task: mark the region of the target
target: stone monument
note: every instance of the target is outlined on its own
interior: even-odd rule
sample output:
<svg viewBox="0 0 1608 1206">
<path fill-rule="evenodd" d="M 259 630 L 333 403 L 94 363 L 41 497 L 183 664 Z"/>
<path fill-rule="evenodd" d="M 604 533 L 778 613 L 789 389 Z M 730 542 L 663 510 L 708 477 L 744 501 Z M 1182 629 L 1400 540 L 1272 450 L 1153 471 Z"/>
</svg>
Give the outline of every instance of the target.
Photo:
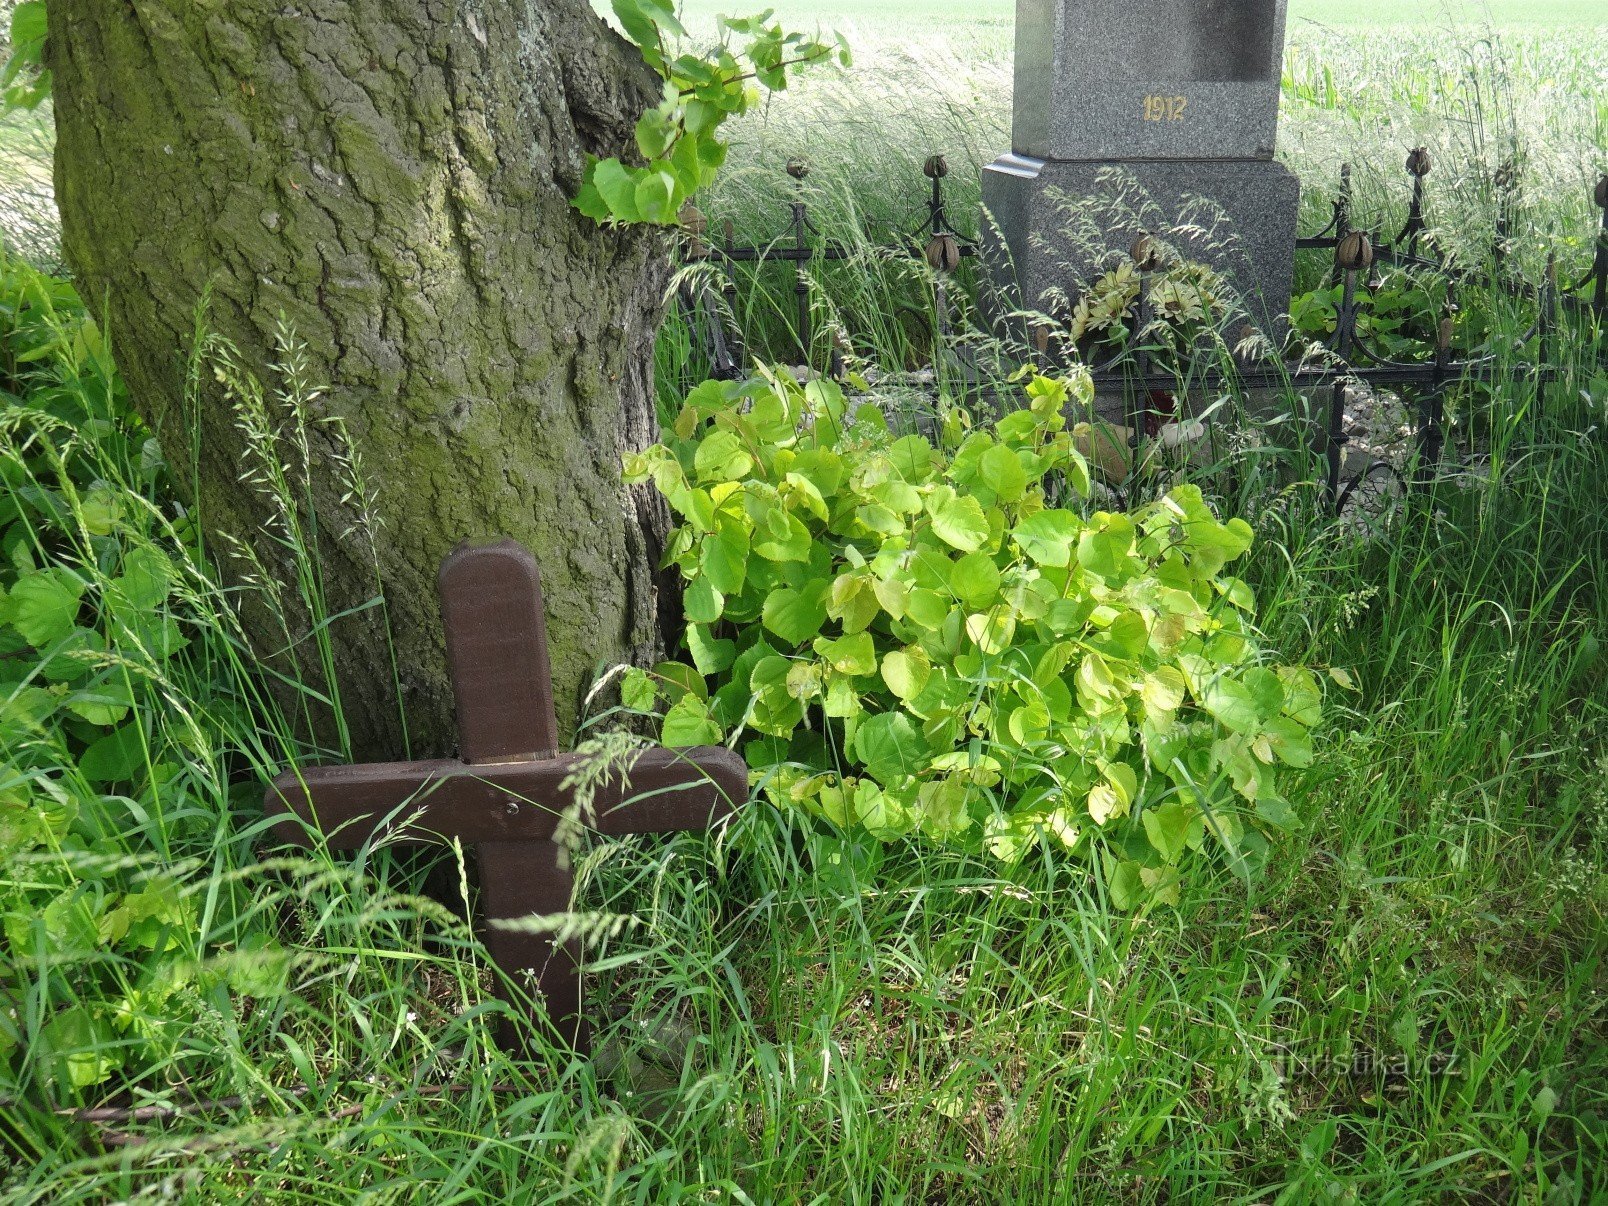
<svg viewBox="0 0 1608 1206">
<path fill-rule="evenodd" d="M 1220 247 L 1218 237 L 1178 240 L 1180 254 L 1209 263 L 1229 279 L 1251 319 L 1269 334 L 1282 333 L 1290 296 L 1299 194 L 1297 178 L 1274 159 L 1287 0 L 1017 0 L 1012 150 L 984 169 L 982 195 L 994 280 L 1008 292 L 1007 308 L 1045 309 L 1045 292 L 1058 287 L 1072 296 L 1101 270 L 1099 251 L 1126 249 L 1160 212 L 1168 223 L 1209 209 L 1230 242 Z M 1130 189 L 1156 204 L 1149 217 L 1100 215 L 1105 250 L 1075 243 L 1066 233 L 1068 204 Z M 1147 232 L 1172 238 L 1166 229 Z"/>
</svg>

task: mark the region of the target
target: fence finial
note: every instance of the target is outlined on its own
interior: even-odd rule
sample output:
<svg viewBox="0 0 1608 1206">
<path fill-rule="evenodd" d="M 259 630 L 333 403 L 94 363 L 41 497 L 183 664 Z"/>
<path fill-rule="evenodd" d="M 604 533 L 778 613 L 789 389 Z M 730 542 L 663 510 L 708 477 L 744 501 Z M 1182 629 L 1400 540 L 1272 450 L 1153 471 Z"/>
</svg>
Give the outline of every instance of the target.
<svg viewBox="0 0 1608 1206">
<path fill-rule="evenodd" d="M 1344 271 L 1365 271 L 1373 264 L 1374 254 L 1371 239 L 1364 230 L 1352 230 L 1345 235 L 1335 247 L 1336 264 Z"/>
<path fill-rule="evenodd" d="M 930 267 L 939 272 L 947 274 L 952 272 L 958 267 L 961 257 L 960 245 L 955 235 L 947 233 L 939 233 L 931 238 L 925 248 L 925 258 Z"/>
</svg>

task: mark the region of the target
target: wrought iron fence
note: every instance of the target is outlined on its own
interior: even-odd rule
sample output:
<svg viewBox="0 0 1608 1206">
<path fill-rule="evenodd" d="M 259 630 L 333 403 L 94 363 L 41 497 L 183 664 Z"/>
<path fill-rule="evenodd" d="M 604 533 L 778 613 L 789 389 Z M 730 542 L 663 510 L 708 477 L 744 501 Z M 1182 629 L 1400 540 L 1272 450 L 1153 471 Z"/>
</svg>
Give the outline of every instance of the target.
<svg viewBox="0 0 1608 1206">
<path fill-rule="evenodd" d="M 785 171 L 795 184 L 788 217 L 771 239 L 739 245 L 732 221 L 722 222 L 721 237 L 712 239 L 706 217 L 693 205 L 681 211 L 682 255 L 685 262 L 719 265 L 785 263 L 803 266 L 848 259 L 854 251 L 825 237 L 811 218 L 805 184 L 810 170 L 804 160 L 789 159 Z M 936 153 L 923 162 L 923 173 L 931 185 L 920 222 L 907 230 L 897 231 L 883 249 L 904 252 L 924 260 L 937 273 L 938 336 L 947 334 L 949 305 L 947 280 L 963 260 L 978 255 L 977 241 L 956 231 L 949 222 L 944 182 L 950 172 L 945 156 Z M 678 305 L 697 320 L 715 376 L 731 380 L 743 375 L 741 334 L 727 329 L 705 282 L 684 282 L 678 291 Z M 795 314 L 794 331 L 800 363 L 809 362 L 814 341 L 809 284 L 802 269 L 794 281 Z M 729 310 L 734 312 L 737 290 L 736 275 L 727 269 L 719 274 Z M 834 344 L 830 352 L 829 374 L 836 376 L 842 372 L 841 349 Z"/>
<path fill-rule="evenodd" d="M 1540 285 L 1525 281 L 1510 269 L 1516 171 L 1509 165 L 1496 175 L 1497 213 L 1484 264 L 1469 267 L 1435 255 L 1425 215 L 1430 155 L 1419 147 L 1405 161 L 1412 188 L 1406 222 L 1394 235 L 1379 234 L 1384 222 L 1359 223 L 1350 166 L 1343 166 L 1330 221 L 1320 232 L 1297 239 L 1298 250 L 1330 252 L 1339 296 L 1331 334 L 1299 362 L 1239 353 L 1183 366 L 1150 338 L 1158 328 L 1151 297 L 1158 274 L 1168 267 L 1160 242 L 1142 235 L 1129 250 L 1138 272 L 1138 293 L 1117 349 L 1104 359 L 1081 353 L 1099 391 L 1128 399 L 1129 444 L 1137 465 L 1147 430 L 1153 429 L 1155 398 L 1179 390 L 1199 393 L 1328 390 L 1327 406 L 1316 435 L 1326 466 L 1324 486 L 1327 501 L 1338 513 L 1361 483 L 1380 471 L 1403 477 L 1393 464 L 1376 458 L 1347 478 L 1344 453 L 1352 438 L 1344 420 L 1347 399 L 1352 389 L 1386 387 L 1412 396 L 1416 455 L 1412 485 L 1431 480 L 1439 470 L 1445 448 L 1447 392 L 1503 369 L 1545 386 L 1565 371 L 1556 361 L 1565 310 L 1588 323 L 1586 355 L 1601 363 L 1608 329 L 1608 174 L 1597 181 L 1592 199 L 1600 214 L 1591 266 L 1573 284 L 1561 285 L 1556 257 L 1550 254 Z M 850 250 L 824 237 L 810 218 L 804 186 L 808 167 L 795 159 L 786 167 L 796 186 L 785 231 L 766 243 L 738 244 L 729 221 L 719 241 L 708 238 L 707 223 L 695 209 L 683 212 L 686 259 L 714 264 L 791 262 L 800 268 L 795 285 L 800 358 L 808 362 L 812 339 L 807 264 L 846 259 Z M 1379 286 L 1379 266 L 1430 274 L 1445 284 L 1446 302 L 1417 359 L 1403 359 L 1374 345 L 1362 319 L 1365 295 Z M 923 166 L 931 189 L 920 225 L 898 235 L 888 248 L 920 257 L 935 271 L 935 345 L 942 347 L 950 333 L 949 281 L 963 259 L 979 254 L 979 244 L 952 229 L 943 185 L 949 170 L 943 155 L 934 155 Z M 1535 304 L 1534 321 L 1511 347 L 1536 349 L 1533 359 L 1508 361 L 1495 352 L 1456 354 L 1453 347 L 1457 292 L 1482 284 Z M 684 285 L 680 303 L 700 315 L 710 361 L 719 376 L 734 378 L 743 373 L 741 341 L 727 332 L 706 285 Z M 1039 327 L 1034 350 L 1041 361 L 1051 360 L 1047 328 Z M 736 278 L 728 271 L 721 274 L 728 302 L 736 298 Z M 841 349 L 834 346 L 827 372 L 842 375 Z"/>
</svg>

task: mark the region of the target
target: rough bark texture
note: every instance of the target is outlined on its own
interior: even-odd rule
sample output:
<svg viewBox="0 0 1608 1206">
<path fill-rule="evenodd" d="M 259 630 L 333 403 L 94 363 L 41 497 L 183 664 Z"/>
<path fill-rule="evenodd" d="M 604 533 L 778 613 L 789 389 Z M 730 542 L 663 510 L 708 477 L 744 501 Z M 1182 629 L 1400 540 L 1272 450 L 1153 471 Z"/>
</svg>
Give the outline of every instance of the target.
<svg viewBox="0 0 1608 1206">
<path fill-rule="evenodd" d="M 56 179 L 67 257 L 92 308 L 106 310 L 121 371 L 176 466 L 188 465 L 192 437 L 180 402 L 197 301 L 211 284 L 211 325 L 271 381 L 274 330 L 282 315 L 311 349 L 314 372 L 330 385 L 319 405 L 347 424 L 379 497 L 378 571 L 390 606 L 414 753 L 445 751 L 454 741 L 433 580 L 439 561 L 457 541 L 509 534 L 537 553 L 544 580 L 561 727 L 573 725 L 580 693 L 599 661 L 646 654 L 659 640 L 654 572 L 665 518 L 651 500 L 620 488 L 620 454 L 654 439 L 650 350 L 660 293 L 658 245 L 649 234 L 604 232 L 569 207 L 588 153 L 620 154 L 653 87 L 638 55 L 577 0 L 50 0 L 48 45 L 58 132 Z M 389 662 L 373 611 L 335 628 L 345 710 L 360 754 L 401 753 Z M 244 441 L 228 405 L 216 394 L 200 406 L 200 505 L 206 526 L 250 540 L 271 517 L 265 499 L 240 485 Z M 374 564 L 343 493 L 333 441 L 317 444 L 314 492 L 333 611 L 374 595 Z"/>
</svg>

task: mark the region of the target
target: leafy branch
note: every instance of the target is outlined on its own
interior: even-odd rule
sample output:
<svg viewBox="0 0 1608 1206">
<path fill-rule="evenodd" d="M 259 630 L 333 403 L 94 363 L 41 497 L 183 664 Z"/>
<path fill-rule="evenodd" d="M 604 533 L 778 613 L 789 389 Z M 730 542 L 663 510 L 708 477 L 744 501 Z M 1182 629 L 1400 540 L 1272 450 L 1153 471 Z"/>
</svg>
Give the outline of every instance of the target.
<svg viewBox="0 0 1608 1206">
<path fill-rule="evenodd" d="M 771 9 L 747 18 L 719 17 L 720 41 L 706 53 L 670 53 L 665 38 L 683 39 L 687 33 L 670 8 L 656 0 L 614 0 L 613 8 L 623 30 L 663 82 L 663 101 L 639 117 L 634 136 L 644 164 L 631 166 L 616 158 L 588 157 L 583 186 L 572 204 L 599 223 L 671 225 L 689 196 L 710 183 L 725 160 L 729 145 L 718 136 L 722 122 L 747 112 L 765 93 L 786 89 L 789 70 L 837 59 L 846 68 L 852 59 L 841 35 L 829 42 L 787 31 L 771 21 Z"/>
<path fill-rule="evenodd" d="M 51 94 L 51 73 L 43 67 L 42 56 L 46 33 L 46 0 L 28 0 L 16 6 L 12 13 L 9 32 L 10 52 L 0 73 L 0 112 L 12 112 L 19 109 L 33 110 Z"/>
</svg>

